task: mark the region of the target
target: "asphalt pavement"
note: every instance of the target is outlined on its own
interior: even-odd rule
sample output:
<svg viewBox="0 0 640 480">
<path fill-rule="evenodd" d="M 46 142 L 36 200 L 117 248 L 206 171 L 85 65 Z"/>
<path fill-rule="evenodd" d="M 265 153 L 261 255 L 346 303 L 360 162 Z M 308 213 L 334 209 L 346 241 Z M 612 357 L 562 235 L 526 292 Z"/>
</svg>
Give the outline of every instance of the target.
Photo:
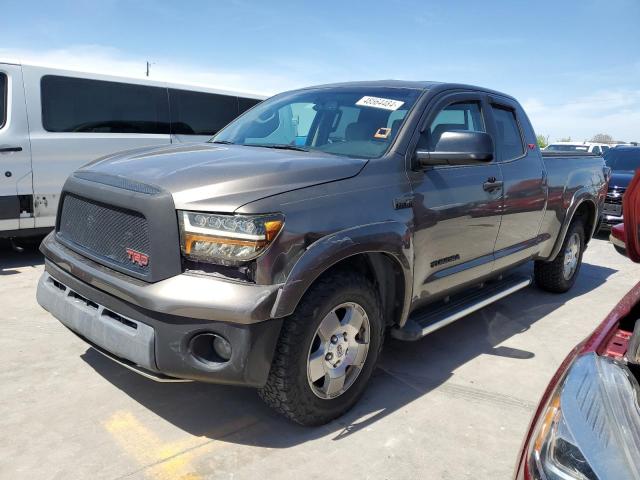
<svg viewBox="0 0 640 480">
<path fill-rule="evenodd" d="M 345 478 L 368 479 L 506 479 L 512 476 L 518 450 L 534 409 L 552 374 L 570 349 L 600 322 L 618 301 L 640 278 L 640 267 L 619 255 L 603 236 L 592 241 L 573 291 L 558 296 L 530 287 L 411 344 L 389 339 L 371 385 L 360 403 L 344 417 L 321 428 L 306 428 L 291 424 L 267 408 L 252 389 L 194 383 L 162 384 L 140 377 L 96 353 L 36 304 L 34 287 L 43 269 L 42 257 L 36 252 L 15 253 L 3 244 L 0 248 L 0 450 L 0 479 L 284 479 Z"/>
</svg>

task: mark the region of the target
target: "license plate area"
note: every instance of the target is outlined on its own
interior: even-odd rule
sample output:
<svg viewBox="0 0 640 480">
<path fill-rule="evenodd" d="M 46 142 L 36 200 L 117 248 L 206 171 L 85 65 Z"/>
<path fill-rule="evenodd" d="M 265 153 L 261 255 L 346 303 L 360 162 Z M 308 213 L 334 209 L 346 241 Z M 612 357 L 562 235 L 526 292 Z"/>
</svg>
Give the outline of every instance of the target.
<svg viewBox="0 0 640 480">
<path fill-rule="evenodd" d="M 604 209 L 603 210 L 605 214 L 620 216 L 622 213 L 622 205 L 617 204 L 607 203 L 605 201 L 604 205 Z"/>
</svg>

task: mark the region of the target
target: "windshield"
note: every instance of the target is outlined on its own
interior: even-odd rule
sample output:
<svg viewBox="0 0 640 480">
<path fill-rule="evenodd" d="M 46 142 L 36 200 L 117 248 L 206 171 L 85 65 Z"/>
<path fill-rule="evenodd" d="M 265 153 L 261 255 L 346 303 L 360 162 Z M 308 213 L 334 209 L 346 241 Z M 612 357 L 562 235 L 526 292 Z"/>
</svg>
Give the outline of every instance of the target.
<svg viewBox="0 0 640 480">
<path fill-rule="evenodd" d="M 606 163 L 613 171 L 634 171 L 640 167 L 640 148 L 629 150 L 622 150 L 614 148 L 609 150 L 605 153 L 604 158 Z"/>
<path fill-rule="evenodd" d="M 355 87 L 351 88 L 333 88 L 306 90 L 278 95 L 258 105 L 231 123 L 213 138 L 212 142 L 237 144 L 250 146 L 326 152 L 332 154 L 368 158 L 375 158 L 384 154 L 397 134 L 408 112 L 422 91 L 403 88 L 373 88 Z"/>
<path fill-rule="evenodd" d="M 572 152 L 579 151 L 585 152 L 588 151 L 589 147 L 584 145 L 577 145 L 555 144 L 550 144 L 544 149 L 547 151 Z"/>
</svg>

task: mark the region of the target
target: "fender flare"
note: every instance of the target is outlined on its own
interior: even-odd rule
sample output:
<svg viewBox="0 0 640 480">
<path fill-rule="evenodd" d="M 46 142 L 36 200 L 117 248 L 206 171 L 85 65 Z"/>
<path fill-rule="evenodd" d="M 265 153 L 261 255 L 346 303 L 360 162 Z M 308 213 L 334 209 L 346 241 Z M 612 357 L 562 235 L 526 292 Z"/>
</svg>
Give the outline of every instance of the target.
<svg viewBox="0 0 640 480">
<path fill-rule="evenodd" d="M 555 260 L 561 249 L 570 225 L 572 222 L 576 212 L 580 206 L 586 202 L 588 202 L 592 204 L 594 210 L 593 227 L 591 232 L 585 232 L 590 238 L 594 233 L 598 223 L 599 208 L 593 197 L 593 193 L 586 187 L 582 187 L 573 194 L 571 201 L 569 205 L 557 238 L 550 255 L 546 260 L 551 261 Z"/>
<path fill-rule="evenodd" d="M 404 275 L 404 296 L 400 322 L 404 322 L 408 314 L 412 294 L 413 274 L 413 248 L 411 231 L 407 225 L 394 221 L 386 221 L 348 228 L 323 237 L 309 246 L 293 267 L 286 281 L 278 291 L 277 297 L 271 312 L 271 318 L 280 318 L 292 314 L 305 293 L 322 274 L 341 261 L 358 254 L 373 253 L 384 253 L 393 258 L 400 266 Z"/>
</svg>

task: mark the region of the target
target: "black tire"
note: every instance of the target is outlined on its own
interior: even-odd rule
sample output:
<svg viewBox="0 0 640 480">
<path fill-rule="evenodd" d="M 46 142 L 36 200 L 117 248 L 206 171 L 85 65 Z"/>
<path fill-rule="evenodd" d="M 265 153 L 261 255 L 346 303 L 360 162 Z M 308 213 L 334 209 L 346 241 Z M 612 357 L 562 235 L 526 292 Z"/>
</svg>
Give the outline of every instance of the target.
<svg viewBox="0 0 640 480">
<path fill-rule="evenodd" d="M 294 422 L 307 426 L 315 426 L 327 423 L 342 415 L 356 403 L 364 391 L 374 369 L 383 343 L 384 327 L 380 298 L 376 289 L 366 278 L 349 271 L 337 271 L 327 275 L 316 282 L 305 295 L 292 315 L 284 321 L 267 382 L 259 391 L 261 398 L 270 406 Z M 369 331 L 368 350 L 363 364 L 351 386 L 338 396 L 330 399 L 321 398 L 313 392 L 307 372 L 307 364 L 312 342 L 317 341 L 316 331 L 326 315 L 338 306 L 351 301 L 362 307 L 368 317 Z"/>
<path fill-rule="evenodd" d="M 534 274 L 536 283 L 541 289 L 555 293 L 563 293 L 568 291 L 574 284 L 578 275 L 581 266 L 585 243 L 584 227 L 581 220 L 575 220 L 570 226 L 565 237 L 562 247 L 556 258 L 552 262 L 539 261 L 535 261 L 534 266 Z M 577 235 L 579 239 L 579 251 L 577 257 L 577 265 L 572 274 L 567 279 L 565 275 L 565 262 L 567 247 L 574 235 Z"/>
</svg>

